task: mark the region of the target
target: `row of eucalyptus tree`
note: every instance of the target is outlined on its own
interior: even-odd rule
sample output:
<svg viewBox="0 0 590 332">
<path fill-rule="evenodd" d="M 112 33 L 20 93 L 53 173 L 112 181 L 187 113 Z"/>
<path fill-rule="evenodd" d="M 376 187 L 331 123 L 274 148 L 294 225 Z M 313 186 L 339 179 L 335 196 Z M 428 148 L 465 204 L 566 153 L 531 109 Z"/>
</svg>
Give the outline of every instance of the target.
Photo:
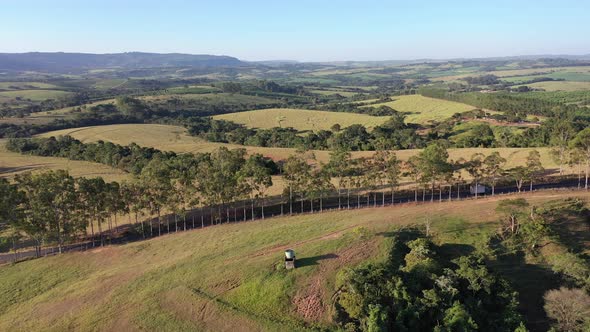
<svg viewBox="0 0 590 332">
<path fill-rule="evenodd" d="M 23 235 L 33 242 L 38 254 L 43 244 L 49 242 L 56 243 L 60 253 L 65 243 L 85 237 L 91 239 L 92 245 L 103 244 L 112 238 L 118 227 L 118 218 L 125 215 L 142 237 L 224 222 L 253 219 L 257 214 L 264 219 L 269 189 L 273 184 L 271 161 L 259 154 L 247 155 L 245 150 L 221 148 L 210 153 L 178 155 L 172 159 L 157 153 L 132 181 L 106 183 L 102 178 L 74 178 L 63 170 L 32 174 L 26 173 L 16 176 L 14 181 L 0 180 L 0 226 L 10 228 L 14 240 Z M 444 143 L 432 143 L 415 155 L 403 161 L 392 151 L 380 150 L 368 157 L 352 158 L 351 153 L 343 149 L 332 151 L 328 163 L 319 163 L 311 152 L 298 152 L 279 164 L 285 184 L 283 194 L 273 198 L 274 209 L 280 206 L 280 214 L 294 212 L 294 203 L 299 200 L 298 211 L 305 211 L 304 202 L 309 202 L 308 211 L 324 211 L 326 198 L 336 201 L 339 209 L 364 205 L 385 205 L 386 201 L 395 202 L 395 196 L 400 187 L 407 191 L 413 189 L 415 202 L 422 190 L 422 201 L 428 192 L 431 202 L 438 193 L 438 200 L 443 201 L 443 191 L 450 201 L 454 195 L 455 187 L 457 198 L 465 185 L 489 184 L 493 196 L 498 184 L 512 180 L 519 192 L 528 181 L 531 191 L 535 181 L 545 173 L 540 153 L 534 149 L 529 151 L 523 165 L 507 168 L 507 161 L 497 151 L 490 154 L 475 153 L 468 159 L 451 160 Z M 582 174 L 586 174 L 584 188 L 588 189 L 588 175 L 590 167 L 590 128 L 580 132 L 552 150 L 556 162 L 577 168 L 579 187 L 582 187 Z"/>
</svg>

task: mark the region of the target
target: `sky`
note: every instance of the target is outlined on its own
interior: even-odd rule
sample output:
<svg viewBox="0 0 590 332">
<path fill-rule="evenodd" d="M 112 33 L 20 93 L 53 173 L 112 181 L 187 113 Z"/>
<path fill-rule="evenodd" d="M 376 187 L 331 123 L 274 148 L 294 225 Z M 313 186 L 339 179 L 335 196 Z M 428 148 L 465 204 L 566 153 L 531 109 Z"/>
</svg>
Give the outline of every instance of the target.
<svg viewBox="0 0 590 332">
<path fill-rule="evenodd" d="M 420 59 L 429 58 L 438 59 L 550 54 L 590 54 L 590 0 L 534 0 L 480 0 L 458 1 L 448 0 L 362 1 L 283 0 L 213 1 L 151 0 L 0 0 L 0 52 L 20 52 L 39 51 L 56 52 L 113 53 L 135 51 L 149 52 L 229 55 L 245 60 L 284 60 L 319 61 Z"/>
</svg>

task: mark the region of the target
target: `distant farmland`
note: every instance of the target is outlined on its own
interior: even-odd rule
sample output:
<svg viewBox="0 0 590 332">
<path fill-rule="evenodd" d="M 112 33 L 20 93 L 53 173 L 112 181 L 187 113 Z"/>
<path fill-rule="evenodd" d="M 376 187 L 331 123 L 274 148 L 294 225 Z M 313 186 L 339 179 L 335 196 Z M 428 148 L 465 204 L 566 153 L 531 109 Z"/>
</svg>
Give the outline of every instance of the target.
<svg viewBox="0 0 590 332">
<path fill-rule="evenodd" d="M 388 106 L 400 112 L 407 113 L 406 121 L 410 123 L 426 123 L 430 121 L 441 121 L 451 117 L 453 114 L 466 112 L 474 109 L 475 107 L 466 104 L 438 99 L 426 97 L 419 95 L 409 95 L 405 96 L 399 96 L 393 97 L 394 101 L 390 102 L 370 105 L 372 107 L 378 107 L 382 105 Z"/>
<path fill-rule="evenodd" d="M 343 128 L 355 124 L 361 124 L 368 128 L 372 128 L 383 123 L 390 118 L 386 116 L 378 117 L 361 114 L 294 109 L 264 109 L 252 111 L 227 114 L 214 116 L 215 119 L 226 120 L 242 124 L 248 127 L 257 128 L 292 127 L 300 131 L 311 130 L 315 131 L 320 130 L 326 130 L 335 124 L 339 124 Z"/>
<path fill-rule="evenodd" d="M 585 91 L 590 90 L 590 82 L 563 81 L 546 81 L 544 82 L 540 82 L 529 84 L 523 84 L 531 88 L 542 89 L 548 91 Z"/>
<path fill-rule="evenodd" d="M 66 96 L 70 95 L 70 92 L 63 91 L 57 90 L 45 90 L 40 89 L 36 90 L 22 90 L 0 91 L 0 101 L 15 100 L 16 98 L 29 99 L 36 101 L 41 101 L 49 99 L 55 99 Z"/>
</svg>

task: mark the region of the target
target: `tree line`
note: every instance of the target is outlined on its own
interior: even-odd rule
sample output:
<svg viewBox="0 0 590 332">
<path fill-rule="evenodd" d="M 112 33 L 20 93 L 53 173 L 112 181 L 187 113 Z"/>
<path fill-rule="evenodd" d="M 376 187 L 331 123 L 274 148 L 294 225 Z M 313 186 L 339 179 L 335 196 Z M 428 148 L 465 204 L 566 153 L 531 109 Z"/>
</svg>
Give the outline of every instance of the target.
<svg viewBox="0 0 590 332">
<path fill-rule="evenodd" d="M 189 221 L 195 229 L 197 221 L 203 226 L 205 222 L 201 212 L 201 220 L 187 220 L 189 210 L 208 207 L 212 223 L 220 223 L 229 219 L 229 203 L 239 200 L 263 200 L 267 189 L 272 185 L 271 170 L 268 159 L 258 154 L 246 157 L 244 149 L 229 150 L 222 148 L 214 152 L 200 155 L 198 159 L 191 155 L 180 155 L 175 158 L 167 158 L 166 154 L 156 153 L 132 181 L 107 183 L 101 178 L 74 178 L 65 170 L 50 171 L 36 174 L 26 173 L 16 176 L 12 183 L 5 179 L 0 179 L 0 211 L 0 225 L 10 228 L 15 238 L 24 233 L 34 243 L 39 255 L 42 244 L 49 242 L 57 243 L 60 253 L 64 243 L 90 237 L 94 246 L 97 235 L 102 246 L 105 242 L 105 227 L 111 232 L 117 225 L 117 216 L 128 214 L 129 223 L 134 225 L 134 231 L 143 236 L 153 236 L 156 231 L 159 236 L 165 226 L 167 232 L 186 229 Z M 174 215 L 173 226 L 169 218 L 164 225 L 162 217 L 164 210 Z M 156 220 L 145 220 L 145 216 L 155 216 Z"/>
<path fill-rule="evenodd" d="M 520 191 L 540 180 L 544 172 L 540 154 L 535 150 L 530 151 L 523 165 L 506 168 L 506 160 L 497 151 L 486 156 L 478 152 L 467 159 L 450 160 L 446 146 L 440 143 L 432 143 L 407 161 L 401 161 L 393 150 L 380 150 L 368 158 L 352 158 L 350 150 L 343 148 L 332 151 L 328 163 L 318 162 L 312 152 L 301 152 L 277 163 L 259 154 L 247 156 L 244 149 L 229 150 L 221 148 L 211 153 L 189 154 L 175 154 L 135 145 L 123 146 L 102 142 L 85 144 L 70 137 L 9 140 L 7 147 L 15 151 L 33 154 L 99 162 L 126 170 L 134 175 L 134 181 L 108 184 L 101 179 L 74 179 L 64 171 L 19 175 L 12 184 L 3 180 L 4 203 L 2 210 L 11 215 L 3 217 L 4 224 L 23 223 L 18 229 L 39 244 L 49 237 L 60 245 L 66 240 L 86 236 L 89 225 L 92 238 L 93 226 L 102 227 L 105 221 L 118 215 L 135 213 L 139 235 L 155 234 L 151 223 L 138 222 L 146 216 L 154 216 L 158 234 L 162 231 L 162 212 L 166 211 L 174 216 L 173 229 L 186 228 L 188 216 L 193 228 L 199 220 L 190 212 L 200 209 L 201 227 L 206 222 L 202 219 L 208 216 L 207 224 L 213 224 L 255 216 L 254 208 L 260 209 L 260 216 L 264 218 L 269 189 L 272 185 L 272 174 L 281 174 L 285 182 L 283 194 L 273 200 L 280 203 L 281 213 L 293 213 L 295 203 L 300 205 L 299 211 L 305 211 L 304 203 L 312 211 L 322 211 L 326 198 L 338 199 L 338 208 L 349 208 L 362 205 L 385 205 L 385 200 L 395 202 L 395 196 L 403 178 L 409 178 L 414 184 L 412 189 L 414 201 L 425 200 L 427 193 L 431 201 L 453 199 L 471 183 L 476 198 L 480 195 L 479 186 L 484 184 L 490 187 L 493 196 L 498 185 L 507 185 L 510 181 Z M 564 136 L 562 143 L 552 150 L 552 155 L 560 165 L 577 166 L 578 186 L 588 189 L 590 157 L 590 129 L 585 129 L 574 137 Z M 118 203 L 118 207 L 109 206 L 108 199 Z M 170 231 L 169 219 L 165 230 Z M 51 218 L 44 217 L 52 212 Z"/>
<path fill-rule="evenodd" d="M 401 149 L 420 148 L 425 145 L 424 138 L 416 134 L 416 126 L 405 123 L 403 114 L 396 113 L 390 119 L 381 125 L 376 126 L 370 133 L 364 125 L 356 124 L 343 128 L 339 125 L 332 126 L 331 130 L 320 130 L 316 132 L 308 132 L 304 135 L 294 128 L 284 128 L 278 127 L 267 129 L 252 129 L 230 121 L 207 118 L 191 118 L 184 122 L 189 134 L 211 141 L 253 146 L 292 148 L 321 150 L 336 149 L 342 148 L 354 151 L 370 151 L 380 149 Z"/>
</svg>

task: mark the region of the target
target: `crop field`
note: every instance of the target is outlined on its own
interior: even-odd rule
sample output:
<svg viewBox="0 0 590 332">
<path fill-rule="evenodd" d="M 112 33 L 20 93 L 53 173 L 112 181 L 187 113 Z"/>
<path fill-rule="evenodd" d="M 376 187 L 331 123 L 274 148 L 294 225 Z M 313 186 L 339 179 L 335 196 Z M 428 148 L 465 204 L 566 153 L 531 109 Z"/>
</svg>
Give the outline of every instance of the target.
<svg viewBox="0 0 590 332">
<path fill-rule="evenodd" d="M 390 118 L 386 116 L 378 117 L 362 114 L 295 109 L 263 109 L 252 111 L 233 113 L 215 116 L 212 118 L 222 120 L 226 120 L 242 124 L 248 127 L 255 128 L 292 127 L 300 131 L 312 130 L 313 131 L 330 129 L 334 124 L 340 124 L 342 128 L 355 124 L 361 124 L 368 128 L 372 128 L 385 122 Z"/>
<path fill-rule="evenodd" d="M 0 177 L 12 177 L 17 174 L 28 171 L 36 172 L 41 171 L 63 169 L 69 171 L 72 176 L 79 177 L 102 177 L 107 181 L 120 181 L 124 179 L 128 179 L 129 175 L 121 170 L 115 169 L 105 165 L 83 161 L 75 161 L 64 158 L 50 157 L 44 157 L 28 155 L 24 155 L 6 150 L 4 141 L 0 139 Z"/>
<path fill-rule="evenodd" d="M 456 113 L 466 112 L 474 109 L 474 107 L 466 104 L 438 99 L 426 97 L 419 95 L 409 95 L 405 96 L 397 96 L 393 97 L 394 101 L 378 104 L 371 105 L 371 107 L 378 107 L 382 105 L 388 106 L 400 112 L 407 113 L 406 122 L 411 123 L 427 123 L 431 121 L 441 121 L 449 118 Z"/>
<path fill-rule="evenodd" d="M 464 202 L 386 207 L 268 219 L 245 223 L 228 224 L 163 236 L 149 240 L 44 258 L 7 266 L 0 268 L 0 330 L 108 330 L 188 331 L 192 330 L 219 331 L 265 330 L 270 331 L 321 329 L 334 329 L 332 301 L 337 273 L 343 268 L 386 259 L 390 232 L 404 225 L 419 225 L 429 218 L 434 242 L 463 246 L 475 246 L 497 228 L 496 206 L 498 198 L 486 198 L 468 204 Z M 575 196 L 588 201 L 590 194 L 578 192 L 542 192 L 522 195 L 533 204 L 539 205 L 560 197 Z M 529 272 L 546 268 L 533 260 L 521 267 L 527 275 L 526 283 L 544 288 L 544 274 Z M 293 248 L 297 254 L 299 268 L 289 271 L 280 268 L 285 248 Z M 517 273 L 507 270 L 505 276 L 515 278 Z M 544 249 L 543 256 L 554 254 Z M 532 300 L 522 295 L 524 301 Z"/>
</svg>

